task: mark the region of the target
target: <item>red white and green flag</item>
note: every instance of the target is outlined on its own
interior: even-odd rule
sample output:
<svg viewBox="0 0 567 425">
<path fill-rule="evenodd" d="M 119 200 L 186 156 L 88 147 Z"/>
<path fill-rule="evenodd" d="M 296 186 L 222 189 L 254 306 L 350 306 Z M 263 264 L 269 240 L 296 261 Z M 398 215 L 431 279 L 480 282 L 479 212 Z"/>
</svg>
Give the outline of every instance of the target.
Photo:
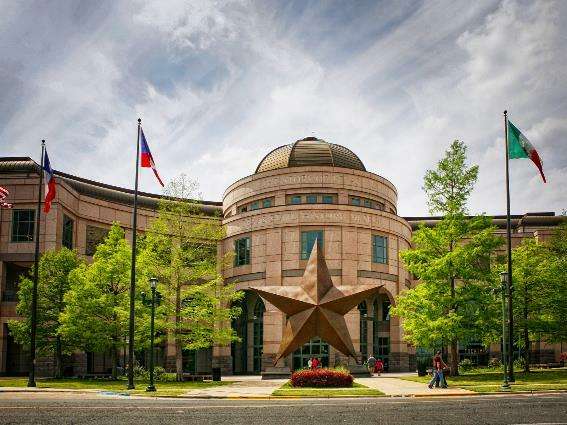
<svg viewBox="0 0 567 425">
<path fill-rule="evenodd" d="M 513 124 L 508 119 L 508 151 L 509 159 L 529 158 L 537 167 L 541 175 L 545 184 L 546 180 L 543 171 L 542 162 L 537 151 L 524 134 Z"/>
</svg>

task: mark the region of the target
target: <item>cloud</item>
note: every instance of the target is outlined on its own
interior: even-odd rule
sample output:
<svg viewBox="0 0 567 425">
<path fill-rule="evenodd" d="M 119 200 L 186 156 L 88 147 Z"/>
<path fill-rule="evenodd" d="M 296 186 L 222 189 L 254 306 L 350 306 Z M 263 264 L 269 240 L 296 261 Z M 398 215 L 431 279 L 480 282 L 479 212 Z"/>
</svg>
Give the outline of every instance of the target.
<svg viewBox="0 0 567 425">
<path fill-rule="evenodd" d="M 0 90 L 0 147 L 4 155 L 37 155 L 39 140 L 46 137 L 55 168 L 128 188 L 133 184 L 136 119 L 142 117 L 144 129 L 161 173 L 167 179 L 183 172 L 200 181 L 205 199 L 220 200 L 225 187 L 251 173 L 265 154 L 274 148 L 312 134 L 348 147 L 360 156 L 368 169 L 389 179 L 398 187 L 400 215 L 425 215 L 427 211 L 421 182 L 426 169 L 434 167 L 453 138 L 468 144 L 470 162 L 480 164 L 480 178 L 469 205 L 472 212 L 502 213 L 504 209 L 502 110 L 509 109 L 511 119 L 525 132 L 542 156 L 549 184 L 539 184 L 537 171 L 529 161 L 512 161 L 513 212 L 563 210 L 567 201 L 562 185 L 567 173 L 567 103 L 567 31 L 561 24 L 567 17 L 565 2 L 526 2 L 520 1 L 355 3 L 340 7 L 332 2 L 190 2 L 188 1 L 78 2 L 72 8 L 62 3 L 5 4 L 0 23 Z M 141 187 L 149 192 L 160 190 L 151 173 L 142 173 Z"/>
</svg>

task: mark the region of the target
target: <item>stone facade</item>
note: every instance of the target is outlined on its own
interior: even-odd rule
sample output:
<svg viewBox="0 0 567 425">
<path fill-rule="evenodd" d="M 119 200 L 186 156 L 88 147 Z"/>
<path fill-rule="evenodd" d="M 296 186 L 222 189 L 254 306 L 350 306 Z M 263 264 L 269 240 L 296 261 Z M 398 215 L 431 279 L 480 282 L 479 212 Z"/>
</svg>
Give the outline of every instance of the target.
<svg viewBox="0 0 567 425">
<path fill-rule="evenodd" d="M 307 262 L 306 252 L 315 235 L 320 236 L 329 271 L 335 284 L 353 285 L 371 283 L 382 284 L 379 294 L 348 313 L 345 318 L 352 340 L 360 358 L 370 354 L 384 358 L 390 371 L 415 370 L 415 350 L 403 341 L 403 327 L 398 318 L 390 317 L 388 310 L 398 294 L 416 285 L 399 260 L 399 252 L 410 247 L 412 231 L 421 223 L 434 227 L 439 217 L 400 217 L 397 213 L 397 190 L 387 179 L 367 171 L 357 156 L 337 144 L 325 154 L 326 142 L 304 138 L 300 144 L 277 149 L 263 160 L 254 174 L 239 180 L 228 187 L 221 202 L 203 202 L 203 209 L 216 218 L 221 214 L 227 237 L 218 245 L 219 256 L 236 254 L 234 263 L 222 270 L 226 283 L 233 283 L 246 294 L 242 305 L 243 315 L 231 324 L 242 339 L 228 346 L 217 346 L 195 353 L 191 361 L 195 372 L 209 374 L 213 367 L 220 367 L 224 374 L 274 371 L 273 361 L 279 348 L 286 319 L 280 311 L 247 289 L 253 286 L 299 284 Z M 48 215 L 42 214 L 40 225 L 40 252 L 68 245 L 89 261 L 97 243 L 115 220 L 124 228 L 128 239 L 132 236 L 132 191 L 56 172 L 57 196 Z M 7 321 L 20 318 L 16 315 L 18 277 L 33 264 L 34 240 L 16 241 L 14 237 L 14 213 L 24 210 L 36 210 L 38 190 L 38 165 L 29 158 L 0 158 L 0 185 L 11 191 L 7 201 L 15 204 L 12 210 L 0 209 L 0 374 L 25 374 L 27 370 L 27 353 L 9 336 Z M 538 213 L 512 217 L 514 247 L 526 236 L 546 240 L 562 219 L 551 213 Z M 313 341 L 281 361 L 275 368 L 292 369 L 301 367 L 309 356 L 319 357 L 330 366 L 354 362 L 321 341 Z M 89 353 L 74 353 L 65 360 L 65 373 L 71 375 L 106 372 L 110 368 L 109 356 Z M 159 195 L 139 193 L 138 231 L 144 231 L 155 215 Z M 559 358 L 560 346 L 534 342 L 532 358 L 542 362 Z M 169 343 L 160 348 L 156 363 L 172 370 L 175 364 L 173 344 Z M 38 375 L 50 375 L 53 371 L 53 358 L 38 359 Z M 505 218 L 497 215 L 494 220 L 499 232 L 505 233 Z M 489 351 L 496 354 L 500 348 L 493 345 Z M 312 140 L 318 150 L 309 152 Z M 312 152 L 321 152 L 321 159 Z"/>
</svg>

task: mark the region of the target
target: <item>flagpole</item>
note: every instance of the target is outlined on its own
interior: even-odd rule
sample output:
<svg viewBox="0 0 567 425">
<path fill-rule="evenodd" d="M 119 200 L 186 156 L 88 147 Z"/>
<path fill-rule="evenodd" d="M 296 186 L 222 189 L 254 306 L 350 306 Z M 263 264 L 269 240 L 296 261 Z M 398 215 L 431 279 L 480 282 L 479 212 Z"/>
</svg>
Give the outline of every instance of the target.
<svg viewBox="0 0 567 425">
<path fill-rule="evenodd" d="M 38 285 L 39 251 L 40 221 L 41 209 L 43 178 L 43 170 L 45 150 L 45 140 L 42 140 L 41 147 L 42 147 L 39 174 L 39 182 L 37 208 L 35 223 L 35 242 L 34 265 L 33 286 L 32 293 L 31 316 L 30 354 L 29 365 L 29 377 L 27 387 L 36 387 L 35 376 L 36 350 L 37 307 Z"/>
<path fill-rule="evenodd" d="M 508 287 L 508 327 L 508 342 L 509 346 L 508 351 L 508 370 L 509 368 L 508 378 L 509 382 L 515 382 L 514 375 L 513 357 L 514 347 L 513 304 L 513 292 L 512 263 L 511 227 L 510 210 L 510 196 L 509 173 L 509 155 L 508 132 L 508 123 L 507 110 L 504 111 L 506 161 L 506 185 L 507 207 L 507 271 L 508 277 L 507 281 Z"/>
<path fill-rule="evenodd" d="M 140 140 L 141 120 L 139 117 L 138 122 L 137 138 L 136 157 L 135 186 L 134 199 L 133 219 L 132 230 L 132 246 L 130 290 L 130 307 L 129 330 L 128 382 L 127 389 L 135 389 L 134 380 L 134 332 L 135 310 L 135 293 L 136 271 L 136 248 L 137 226 L 137 210 L 138 188 L 138 180 Z"/>
</svg>

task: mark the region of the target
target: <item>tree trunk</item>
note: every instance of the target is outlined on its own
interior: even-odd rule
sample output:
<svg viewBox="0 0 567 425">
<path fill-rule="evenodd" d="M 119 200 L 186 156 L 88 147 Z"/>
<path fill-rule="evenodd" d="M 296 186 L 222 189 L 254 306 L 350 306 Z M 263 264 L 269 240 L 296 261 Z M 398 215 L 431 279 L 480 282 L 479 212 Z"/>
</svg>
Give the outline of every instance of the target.
<svg viewBox="0 0 567 425">
<path fill-rule="evenodd" d="M 175 320 L 175 334 L 176 368 L 176 381 L 183 381 L 183 356 L 182 352 L 181 331 L 181 286 L 178 281 L 176 291 L 176 297 Z"/>
<path fill-rule="evenodd" d="M 524 309 L 523 313 L 524 325 L 523 330 L 524 336 L 523 334 L 524 340 L 524 372 L 528 373 L 530 371 L 529 367 L 530 359 L 530 344 L 528 324 L 528 291 L 526 283 L 524 281 Z"/>
<path fill-rule="evenodd" d="M 118 352 L 117 341 L 115 340 L 112 346 L 111 351 L 111 363 L 112 367 L 111 372 L 113 381 L 118 379 L 117 362 L 118 356 Z"/>
<path fill-rule="evenodd" d="M 55 378 L 60 380 L 63 376 L 63 364 L 62 345 L 60 336 L 59 335 L 56 337 L 56 341 L 55 366 Z"/>
<path fill-rule="evenodd" d="M 458 376 L 459 374 L 458 368 L 459 360 L 458 346 L 458 342 L 456 338 L 453 338 L 450 343 L 450 367 L 452 376 Z M 455 278 L 451 276 L 451 293 L 452 307 L 453 311 L 456 311 L 455 299 L 456 297 L 455 282 Z"/>
</svg>

